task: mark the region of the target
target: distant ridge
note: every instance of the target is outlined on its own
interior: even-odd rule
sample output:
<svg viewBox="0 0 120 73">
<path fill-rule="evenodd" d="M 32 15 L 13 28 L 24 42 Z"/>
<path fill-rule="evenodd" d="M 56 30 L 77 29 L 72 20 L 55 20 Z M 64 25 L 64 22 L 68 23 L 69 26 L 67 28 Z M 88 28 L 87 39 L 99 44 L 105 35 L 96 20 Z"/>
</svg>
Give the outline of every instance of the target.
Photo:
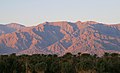
<svg viewBox="0 0 120 73">
<path fill-rule="evenodd" d="M 19 30 L 25 28 L 25 26 L 17 23 L 11 23 L 9 24 L 5 24 L 7 25 L 0 24 L 0 35 L 3 34 L 11 33 L 17 31 L 15 30 Z"/>
<path fill-rule="evenodd" d="M 79 52 L 84 53 L 96 54 L 100 56 L 104 54 L 106 52 L 114 52 L 119 53 L 120 51 L 120 24 L 112 25 L 107 25 L 103 23 L 99 23 L 94 21 L 88 21 L 84 22 L 78 21 L 74 23 L 72 22 L 62 21 L 58 21 L 60 22 L 46 22 L 33 27 L 29 27 L 29 28 L 23 25 L 17 24 L 18 23 L 13 23 L 5 25 L 0 25 L 0 54 L 8 54 L 12 53 L 23 54 L 55 54 L 62 55 L 68 52 L 75 54 Z"/>
</svg>

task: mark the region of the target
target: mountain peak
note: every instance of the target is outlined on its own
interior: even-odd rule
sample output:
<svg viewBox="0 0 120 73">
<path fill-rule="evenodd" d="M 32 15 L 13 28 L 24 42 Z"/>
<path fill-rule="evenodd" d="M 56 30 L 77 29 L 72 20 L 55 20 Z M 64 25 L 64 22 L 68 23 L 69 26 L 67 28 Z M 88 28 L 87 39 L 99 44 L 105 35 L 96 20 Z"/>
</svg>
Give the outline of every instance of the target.
<svg viewBox="0 0 120 73">
<path fill-rule="evenodd" d="M 98 24 L 98 22 L 92 21 L 86 21 L 82 23 L 86 24 Z"/>
<path fill-rule="evenodd" d="M 11 24 L 7 24 L 6 26 L 14 29 L 20 29 L 25 28 L 25 26 L 17 23 L 9 23 Z"/>
<path fill-rule="evenodd" d="M 81 21 L 77 21 L 76 23 L 83 23 Z"/>
<path fill-rule="evenodd" d="M 113 50 L 117 52 L 120 52 L 120 31 L 119 26 L 114 26 L 105 25 L 107 26 L 99 25 L 100 23 L 93 21 L 88 21 L 84 22 L 78 21 L 74 23 L 65 21 L 60 21 L 56 22 L 46 22 L 33 27 L 28 28 L 23 26 L 24 29 L 20 29 L 19 27 L 19 31 L 17 31 L 18 26 L 19 26 L 21 27 L 22 26 L 16 23 L 12 23 L 4 26 L 4 29 L 1 25 L 0 32 L 1 32 L 0 34 L 5 33 L 3 36 L 0 36 L 0 47 L 3 47 L 1 48 L 0 49 L 0 53 L 4 53 L 2 52 L 9 53 L 13 53 L 14 50 L 16 53 L 20 52 L 22 53 L 20 54 L 28 53 L 26 54 L 40 53 L 40 54 L 44 52 L 45 54 L 48 53 L 57 54 L 61 55 L 68 52 L 75 53 L 82 52 L 80 53 L 86 52 L 92 54 L 102 55 L 105 51 L 109 52 L 107 51 Z M 93 25 L 91 24 L 99 24 L 97 25 Z M 8 50 L 10 51 L 5 51 Z M 17 52 L 15 51 L 17 50 Z M 23 52 L 24 50 L 25 52 Z M 12 28 L 13 27 L 15 28 Z"/>
<path fill-rule="evenodd" d="M 14 27 L 19 26 L 24 27 L 26 26 L 16 23 L 11 23 L 7 24 L 7 26 Z"/>
</svg>

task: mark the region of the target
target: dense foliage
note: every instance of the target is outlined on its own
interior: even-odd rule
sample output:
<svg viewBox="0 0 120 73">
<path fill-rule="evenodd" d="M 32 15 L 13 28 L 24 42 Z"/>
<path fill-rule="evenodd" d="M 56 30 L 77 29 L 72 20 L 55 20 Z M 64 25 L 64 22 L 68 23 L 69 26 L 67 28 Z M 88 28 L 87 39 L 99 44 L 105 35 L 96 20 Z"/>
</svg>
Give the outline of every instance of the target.
<svg viewBox="0 0 120 73">
<path fill-rule="evenodd" d="M 0 73 L 120 73 L 120 55 L 116 53 L 108 54 L 110 53 L 105 53 L 104 56 L 100 57 L 95 56 L 97 55 L 84 54 L 78 53 L 77 55 L 73 55 L 70 53 L 68 53 L 63 56 L 59 57 L 56 55 L 45 55 L 41 54 L 27 55 L 22 55 L 16 56 L 16 54 L 6 55 L 1 55 L 0 58 Z"/>
</svg>

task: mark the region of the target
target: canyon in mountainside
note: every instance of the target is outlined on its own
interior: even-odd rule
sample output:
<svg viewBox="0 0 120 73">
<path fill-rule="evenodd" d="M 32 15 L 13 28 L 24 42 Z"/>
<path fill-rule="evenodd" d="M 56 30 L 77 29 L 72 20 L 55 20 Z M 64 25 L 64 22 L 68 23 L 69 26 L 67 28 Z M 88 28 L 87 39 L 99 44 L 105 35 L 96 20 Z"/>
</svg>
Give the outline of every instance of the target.
<svg viewBox="0 0 120 73">
<path fill-rule="evenodd" d="M 84 22 L 79 21 L 74 23 L 73 22 L 61 21 L 59 22 L 47 22 L 40 24 L 36 26 L 26 27 L 26 26 L 15 23 L 14 23 L 3 25 L 1 23 L 0 28 L 0 54 L 9 54 L 13 53 L 22 54 L 53 54 L 62 55 L 68 52 L 75 54 L 79 52 L 84 53 L 96 54 L 100 56 L 104 54 L 106 52 L 111 52 L 120 53 L 120 24 L 116 24 L 110 25 L 105 24 L 92 21 L 88 21 Z"/>
</svg>

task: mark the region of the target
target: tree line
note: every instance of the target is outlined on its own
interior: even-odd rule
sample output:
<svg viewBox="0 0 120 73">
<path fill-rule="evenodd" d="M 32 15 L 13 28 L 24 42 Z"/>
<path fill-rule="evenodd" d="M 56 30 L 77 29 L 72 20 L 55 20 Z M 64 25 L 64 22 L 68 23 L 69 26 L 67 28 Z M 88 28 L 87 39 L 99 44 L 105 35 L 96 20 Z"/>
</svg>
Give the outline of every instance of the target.
<svg viewBox="0 0 120 73">
<path fill-rule="evenodd" d="M 83 54 L 79 53 L 75 55 L 74 55 L 70 53 L 66 53 L 65 55 L 61 56 L 60 57 L 54 54 L 54 55 L 49 54 L 49 55 L 40 54 L 26 55 L 18 55 L 16 56 L 15 52 L 14 54 L 8 55 L 0 55 L 0 73 L 120 73 L 120 54 L 114 53 L 106 53 L 101 57 L 96 56 L 98 55 L 92 55 L 85 53 Z"/>
</svg>

